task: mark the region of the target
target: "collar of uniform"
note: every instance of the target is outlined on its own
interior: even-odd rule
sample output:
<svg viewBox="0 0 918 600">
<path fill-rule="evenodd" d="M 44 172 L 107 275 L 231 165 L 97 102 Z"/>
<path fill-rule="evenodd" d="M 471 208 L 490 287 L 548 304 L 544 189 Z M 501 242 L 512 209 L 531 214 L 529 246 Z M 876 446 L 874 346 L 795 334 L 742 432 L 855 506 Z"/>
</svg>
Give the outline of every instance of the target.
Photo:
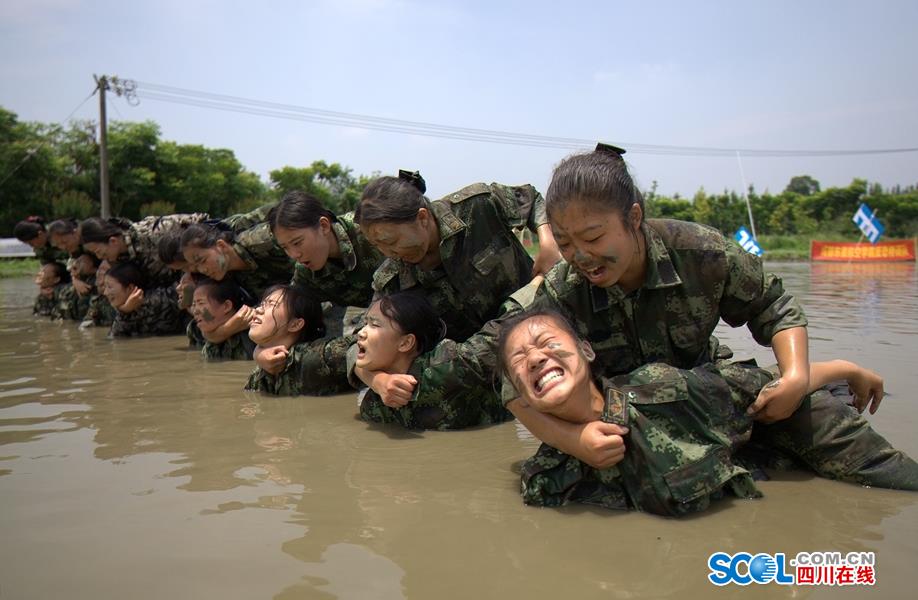
<svg viewBox="0 0 918 600">
<path fill-rule="evenodd" d="M 468 226 L 462 220 L 453 213 L 448 203 L 443 201 L 439 201 L 430 202 L 430 209 L 437 222 L 440 239 L 441 255 L 449 255 L 453 243 L 452 238 L 459 233 L 465 230 Z"/>
<path fill-rule="evenodd" d="M 346 270 L 351 271 L 355 269 L 357 265 L 357 257 L 354 248 L 353 243 L 350 238 L 346 229 L 339 221 L 332 222 L 332 230 L 336 236 L 343 263 Z"/>
<path fill-rule="evenodd" d="M 653 289 L 671 287 L 683 284 L 676 270 L 669 253 L 662 239 L 655 229 L 645 222 L 641 226 L 647 248 L 647 270 L 645 282 L 642 288 Z"/>
</svg>

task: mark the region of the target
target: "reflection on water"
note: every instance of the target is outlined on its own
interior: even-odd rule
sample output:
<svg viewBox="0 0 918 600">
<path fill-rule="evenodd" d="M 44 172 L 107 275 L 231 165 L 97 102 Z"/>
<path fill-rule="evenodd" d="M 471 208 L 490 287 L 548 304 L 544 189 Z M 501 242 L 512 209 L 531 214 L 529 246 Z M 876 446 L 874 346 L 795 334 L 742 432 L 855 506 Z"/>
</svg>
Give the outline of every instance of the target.
<svg viewBox="0 0 918 600">
<path fill-rule="evenodd" d="M 0 280 L 0 534 L 0 598 L 120 598 L 124 597 L 321 598 L 620 597 L 690 598 L 738 592 L 713 589 L 706 579 L 706 559 L 711 552 L 875 551 L 878 558 L 876 593 L 885 598 L 910 597 L 912 564 L 918 556 L 918 503 L 913 495 L 825 481 L 797 472 L 763 484 L 765 500 L 724 502 L 702 516 L 679 521 L 579 507 L 556 510 L 525 508 L 518 497 L 516 467 L 537 445 L 516 423 L 474 431 L 418 434 L 369 426 L 355 419 L 356 396 L 289 399 L 265 397 L 240 391 L 251 363 L 205 363 L 183 348 L 183 338 L 109 341 L 101 331 L 79 331 L 74 326 L 31 319 L 32 283 L 27 280 Z M 918 289 L 914 265 L 790 265 L 777 266 L 788 288 L 801 298 L 810 316 L 813 358 L 850 357 L 882 372 L 892 393 L 872 422 L 896 445 L 918 456 L 915 427 L 918 410 L 910 392 L 918 385 L 914 356 L 918 343 Z M 839 590 L 769 587 L 743 588 L 743 597 L 835 597 Z M 737 354 L 772 363 L 769 350 L 755 347 L 744 329 L 718 331 Z"/>
</svg>

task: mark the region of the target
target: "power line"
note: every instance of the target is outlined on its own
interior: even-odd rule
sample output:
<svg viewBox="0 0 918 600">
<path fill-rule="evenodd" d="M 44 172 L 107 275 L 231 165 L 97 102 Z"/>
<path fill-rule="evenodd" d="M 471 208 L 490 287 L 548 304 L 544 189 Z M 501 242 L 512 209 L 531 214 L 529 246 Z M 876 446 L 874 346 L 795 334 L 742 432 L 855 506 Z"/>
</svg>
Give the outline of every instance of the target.
<svg viewBox="0 0 918 600">
<path fill-rule="evenodd" d="M 597 140 L 580 138 L 549 136 L 485 129 L 462 127 L 336 111 L 265 101 L 144 82 L 136 82 L 137 96 L 151 100 L 266 117 L 421 136 L 524 146 L 576 150 L 592 148 Z M 907 153 L 918 152 L 918 147 L 876 149 L 806 150 L 743 149 L 646 144 L 615 141 L 635 154 L 714 157 L 730 156 L 759 157 L 824 157 Z"/>
</svg>

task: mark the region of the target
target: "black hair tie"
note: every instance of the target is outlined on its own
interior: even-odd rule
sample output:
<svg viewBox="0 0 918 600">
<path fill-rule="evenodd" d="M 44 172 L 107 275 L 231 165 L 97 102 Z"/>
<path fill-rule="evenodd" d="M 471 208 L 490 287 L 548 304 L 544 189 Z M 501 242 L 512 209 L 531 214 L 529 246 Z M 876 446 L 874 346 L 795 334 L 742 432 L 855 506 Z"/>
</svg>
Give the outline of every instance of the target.
<svg viewBox="0 0 918 600">
<path fill-rule="evenodd" d="M 409 183 L 423 194 L 426 192 L 426 183 L 425 181 L 418 171 L 410 171 L 399 169 L 398 178 Z"/>
<path fill-rule="evenodd" d="M 620 159 L 622 158 L 622 155 L 626 153 L 626 150 L 622 148 L 613 145 L 600 142 L 597 145 L 595 149 L 596 152 L 602 153 L 614 156 Z"/>
</svg>

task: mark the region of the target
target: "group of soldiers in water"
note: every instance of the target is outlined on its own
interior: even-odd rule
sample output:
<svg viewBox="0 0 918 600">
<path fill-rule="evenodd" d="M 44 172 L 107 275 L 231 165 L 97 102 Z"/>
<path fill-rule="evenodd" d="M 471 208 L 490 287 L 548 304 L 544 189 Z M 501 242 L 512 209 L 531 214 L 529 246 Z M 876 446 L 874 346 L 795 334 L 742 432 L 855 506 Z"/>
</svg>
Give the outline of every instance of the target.
<svg viewBox="0 0 918 600">
<path fill-rule="evenodd" d="M 56 220 L 47 226 L 36 216 L 17 223 L 14 235 L 32 246 L 41 262 L 34 314 L 75 321 L 82 327 L 110 327 L 112 336 L 185 334 L 207 359 L 254 360 L 257 365 L 245 388 L 279 396 L 336 394 L 360 390 L 359 413 L 364 420 L 418 429 L 454 430 L 517 419 L 544 443 L 522 466 L 523 501 L 547 507 L 577 502 L 677 516 L 702 510 L 726 493 L 745 499 L 761 496 L 755 481 L 769 468 L 800 467 L 829 478 L 894 489 L 918 490 L 918 465 L 872 429 L 861 413 L 876 411 L 884 394 L 880 376 L 848 361 L 810 362 L 805 313 L 778 278 L 764 271 L 761 261 L 710 227 L 682 221 L 645 218 L 644 202 L 617 147 L 601 144 L 594 151 L 568 156 L 556 167 L 545 198 L 532 185 L 473 184 L 431 202 L 420 174 L 404 171 L 369 182 L 355 211 L 336 216 L 308 193 L 289 192 L 277 203 L 219 220 L 203 213 L 148 217 L 133 223 L 124 219 Z M 762 369 L 752 361 L 731 361 L 732 352 L 711 334 L 721 319 L 732 326 L 747 325 L 756 341 L 773 348 L 777 365 Z M 534 261 L 517 234 L 525 227 L 539 240 Z"/>
</svg>

